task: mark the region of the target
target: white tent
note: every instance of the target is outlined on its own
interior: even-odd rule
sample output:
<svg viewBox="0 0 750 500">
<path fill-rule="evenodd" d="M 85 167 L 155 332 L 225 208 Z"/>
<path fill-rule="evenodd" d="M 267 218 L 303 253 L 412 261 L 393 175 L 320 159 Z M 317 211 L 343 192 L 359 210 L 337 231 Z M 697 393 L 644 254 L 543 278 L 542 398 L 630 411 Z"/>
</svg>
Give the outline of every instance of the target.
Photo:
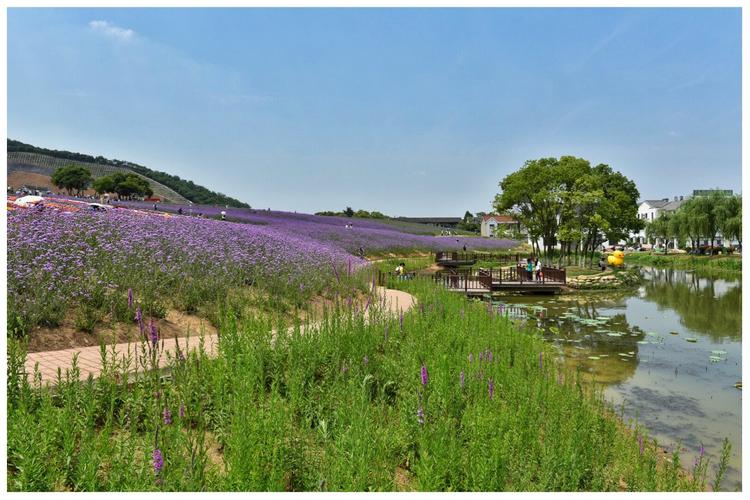
<svg viewBox="0 0 750 500">
<path fill-rule="evenodd" d="M 40 196 L 32 195 L 28 195 L 19 198 L 14 201 L 14 204 L 21 207 L 26 207 L 26 208 L 34 206 L 38 204 L 44 200 L 44 198 Z"/>
</svg>

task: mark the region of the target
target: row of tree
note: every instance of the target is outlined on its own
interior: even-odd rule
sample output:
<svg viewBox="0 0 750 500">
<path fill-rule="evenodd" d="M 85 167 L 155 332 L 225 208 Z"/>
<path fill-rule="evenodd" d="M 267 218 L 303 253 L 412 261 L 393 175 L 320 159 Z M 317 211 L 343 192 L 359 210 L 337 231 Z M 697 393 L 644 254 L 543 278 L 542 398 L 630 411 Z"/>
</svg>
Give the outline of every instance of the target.
<svg viewBox="0 0 750 500">
<path fill-rule="evenodd" d="M 154 194 L 148 180 L 134 173 L 115 173 L 111 175 L 100 177 L 94 180 L 92 174 L 87 168 L 76 165 L 68 165 L 55 170 L 51 178 L 52 184 L 67 191 L 69 195 L 74 193 L 80 196 L 90 185 L 98 194 L 115 193 L 121 198 L 140 197 L 149 197 Z"/>
<path fill-rule="evenodd" d="M 526 229 L 533 243 L 535 252 L 548 254 L 560 243 L 560 259 L 574 257 L 592 260 L 595 250 L 606 240 L 615 242 L 628 237 L 629 233 L 643 228 L 644 222 L 638 218 L 638 203 L 639 193 L 634 182 L 604 163 L 592 167 L 587 160 L 570 156 L 564 156 L 559 158 L 545 158 L 527 161 L 522 168 L 506 176 L 500 183 L 501 192 L 496 197 L 493 204 L 498 213 L 508 213 L 514 216 Z M 536 242 L 542 239 L 542 249 Z"/>
<path fill-rule="evenodd" d="M 93 183 L 92 187 L 98 194 L 111 193 L 116 193 L 119 198 L 146 197 L 152 197 L 153 191 L 148 181 L 144 178 L 139 176 L 134 173 L 129 173 L 125 174 L 120 172 L 97 178 Z"/>
<path fill-rule="evenodd" d="M 316 212 L 315 215 L 326 216 L 334 216 L 366 218 L 383 219 L 389 218 L 387 216 L 378 211 L 374 211 L 370 212 L 361 209 L 355 211 L 350 207 L 346 207 L 346 209 L 340 212 L 328 211 Z"/>
<path fill-rule="evenodd" d="M 216 205 L 246 208 L 250 208 L 250 205 L 218 192 L 212 191 L 191 181 L 182 179 L 178 176 L 159 171 L 152 170 L 144 166 L 123 160 L 109 159 L 99 156 L 94 157 L 86 154 L 42 148 L 8 138 L 7 143 L 7 152 L 15 151 L 36 153 L 76 161 L 94 163 L 127 168 L 135 172 L 162 184 L 172 189 L 182 196 L 195 203 L 200 204 Z"/>
<path fill-rule="evenodd" d="M 709 241 L 712 248 L 719 233 L 727 240 L 737 240 L 741 245 L 742 235 L 742 205 L 741 196 L 731 196 L 716 190 L 708 196 L 696 196 L 685 201 L 676 211 L 669 213 L 663 213 L 657 218 L 646 225 L 646 233 L 649 238 L 659 238 L 665 240 L 677 240 L 678 246 L 685 247 L 685 243 L 690 240 L 691 248 L 696 248 L 701 240 Z"/>
</svg>

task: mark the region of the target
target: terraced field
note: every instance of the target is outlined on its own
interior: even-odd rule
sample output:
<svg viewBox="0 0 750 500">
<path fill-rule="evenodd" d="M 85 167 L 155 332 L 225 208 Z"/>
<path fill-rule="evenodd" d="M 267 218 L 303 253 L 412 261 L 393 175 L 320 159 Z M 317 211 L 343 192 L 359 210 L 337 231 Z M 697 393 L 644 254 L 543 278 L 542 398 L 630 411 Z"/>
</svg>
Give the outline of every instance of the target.
<svg viewBox="0 0 750 500">
<path fill-rule="evenodd" d="M 190 203 L 187 199 L 172 189 L 160 183 L 126 168 L 64 159 L 35 153 L 21 152 L 9 152 L 7 155 L 8 175 L 18 172 L 27 172 L 47 176 L 51 176 L 57 168 L 73 164 L 82 166 L 90 170 L 93 177 L 97 178 L 118 172 L 125 173 L 133 173 L 147 179 L 152 188 L 155 196 L 167 201 L 178 203 Z"/>
</svg>

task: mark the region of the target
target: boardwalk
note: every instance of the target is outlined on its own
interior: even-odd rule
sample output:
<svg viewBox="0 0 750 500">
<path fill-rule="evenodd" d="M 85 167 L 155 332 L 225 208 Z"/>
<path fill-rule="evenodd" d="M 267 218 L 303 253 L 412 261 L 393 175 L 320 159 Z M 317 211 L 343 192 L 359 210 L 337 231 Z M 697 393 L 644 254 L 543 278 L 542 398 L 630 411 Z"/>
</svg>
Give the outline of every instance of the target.
<svg viewBox="0 0 750 500">
<path fill-rule="evenodd" d="M 73 359 L 77 356 L 81 379 L 86 379 L 90 374 L 95 378 L 99 376 L 103 370 L 101 350 L 99 346 L 93 346 L 51 351 L 28 353 L 25 363 L 25 372 L 32 375 L 37 364 L 43 383 L 54 383 L 59 368 L 64 378 L 66 369 L 71 367 Z M 178 345 L 181 352 L 189 352 L 197 349 L 202 341 L 206 354 L 212 357 L 216 356 L 218 352 L 219 339 L 217 335 L 208 335 L 201 338 L 195 337 L 190 339 L 182 338 L 160 339 L 160 357 L 158 361 L 160 367 L 167 366 L 170 356 L 176 356 Z M 142 355 L 140 342 L 115 344 L 107 346 L 107 357 L 108 363 L 116 362 L 120 364 L 129 359 L 128 371 L 134 371 L 136 366 L 140 366 L 139 362 Z M 415 305 L 416 299 L 406 292 L 378 287 L 377 292 L 385 307 L 391 314 L 397 314 L 402 311 L 407 311 Z M 148 351 L 144 354 L 148 357 Z"/>
<path fill-rule="evenodd" d="M 559 293 L 566 282 L 566 270 L 548 267 L 542 267 L 542 279 L 536 280 L 521 266 L 507 268 L 487 269 L 479 269 L 473 273 L 469 271 L 463 272 L 452 271 L 436 273 L 433 278 L 437 283 L 452 291 L 462 292 L 468 295 L 482 295 L 505 291 L 533 293 Z"/>
</svg>

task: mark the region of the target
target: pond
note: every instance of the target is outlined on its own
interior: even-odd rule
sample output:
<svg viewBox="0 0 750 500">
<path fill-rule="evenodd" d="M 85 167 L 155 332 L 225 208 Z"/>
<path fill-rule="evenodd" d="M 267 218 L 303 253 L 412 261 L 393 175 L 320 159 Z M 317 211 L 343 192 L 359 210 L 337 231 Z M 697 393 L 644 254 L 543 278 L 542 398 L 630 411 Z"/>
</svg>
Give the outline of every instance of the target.
<svg viewBox="0 0 750 500">
<path fill-rule="evenodd" d="M 741 390 L 734 386 L 741 381 L 741 337 L 742 331 L 741 278 L 722 278 L 692 271 L 644 268 L 642 272 L 645 280 L 641 287 L 627 291 L 582 293 L 556 296 L 508 296 L 495 303 L 502 311 L 519 322 L 542 330 L 544 338 L 557 348 L 564 363 L 581 370 L 583 376 L 605 385 L 604 396 L 624 412 L 625 419 L 638 419 L 669 453 L 680 443 L 682 463 L 690 469 L 702 443 L 714 467 L 718 462 L 724 437 L 728 438 L 732 446 L 731 458 L 722 489 L 741 488 Z"/>
</svg>

